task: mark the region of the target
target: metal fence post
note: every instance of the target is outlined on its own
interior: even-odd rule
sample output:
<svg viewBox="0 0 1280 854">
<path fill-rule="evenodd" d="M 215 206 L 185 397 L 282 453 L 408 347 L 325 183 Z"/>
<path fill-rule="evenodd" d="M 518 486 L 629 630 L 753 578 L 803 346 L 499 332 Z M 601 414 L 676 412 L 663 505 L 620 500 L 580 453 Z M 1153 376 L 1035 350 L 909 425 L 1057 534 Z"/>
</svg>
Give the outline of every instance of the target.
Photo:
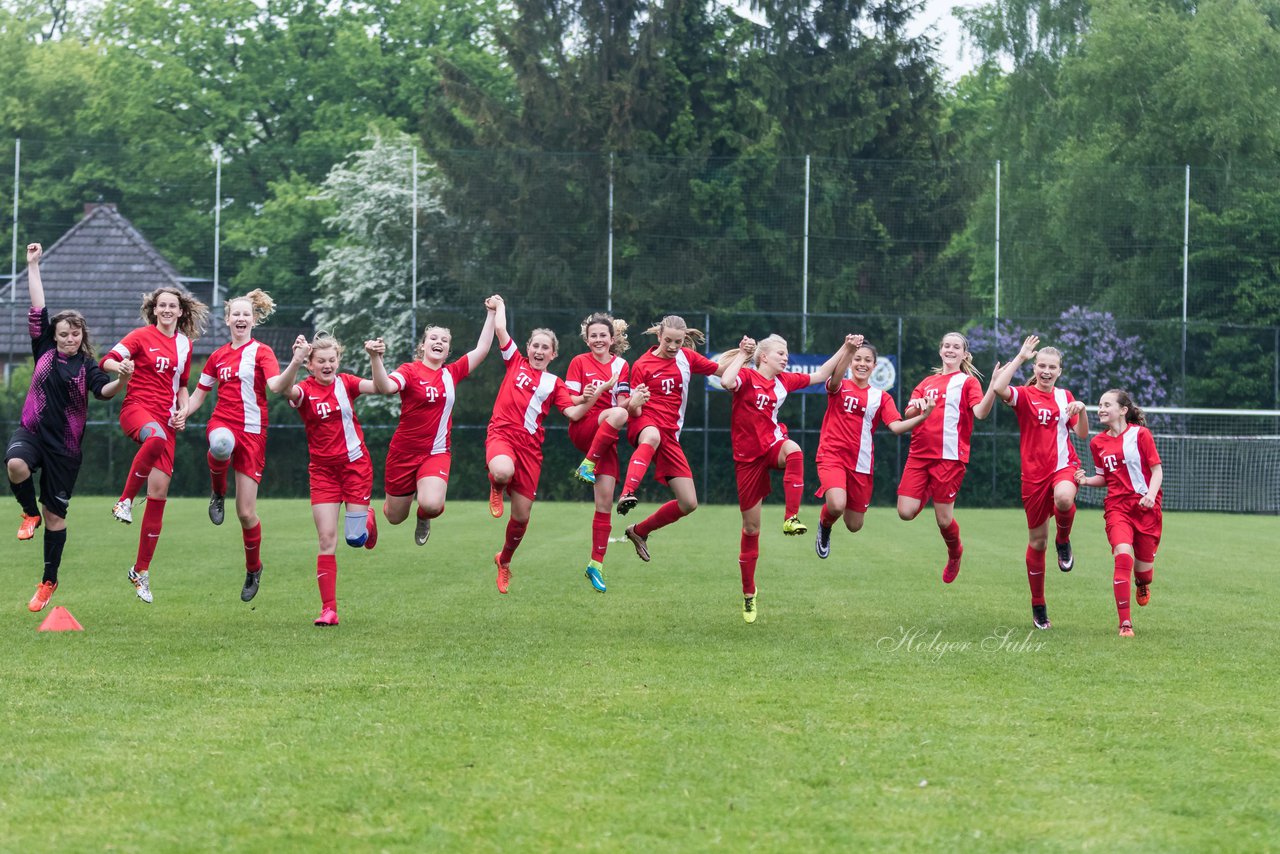
<svg viewBox="0 0 1280 854">
<path fill-rule="evenodd" d="M 802 319 L 801 350 L 807 352 L 809 343 L 807 323 L 808 313 L 809 255 L 811 179 L 811 156 L 806 154 L 805 159 L 802 266 Z"/>
<path fill-rule="evenodd" d="M 707 473 L 709 469 L 709 405 L 710 401 L 709 386 L 704 377 L 703 387 L 704 391 L 703 444 L 702 481 L 701 493 L 704 499 L 708 499 L 708 488 Z M 704 315 L 704 333 L 706 343 L 711 341 L 711 330 L 710 315 L 708 311 Z"/>
<path fill-rule="evenodd" d="M 411 184 L 412 188 L 411 203 L 411 311 L 411 334 L 409 343 L 411 355 L 416 352 L 417 340 L 418 284 L 418 191 L 418 151 L 415 143 L 412 152 L 412 171 Z"/>
<path fill-rule="evenodd" d="M 12 214 L 11 269 L 9 284 L 10 321 L 9 350 L 4 373 L 4 378 L 7 386 L 11 376 L 14 359 L 14 331 L 16 324 L 16 279 L 18 247 L 19 178 L 20 180 L 21 139 L 15 137 L 14 182 Z"/>
<path fill-rule="evenodd" d="M 609 157 L 608 184 L 608 206 L 606 276 L 606 311 L 611 314 L 613 309 L 612 304 L 613 282 L 613 257 L 614 223 L 614 155 L 611 151 Z"/>
<path fill-rule="evenodd" d="M 1189 264 L 1189 215 L 1190 181 L 1191 175 L 1189 163 L 1185 168 L 1184 199 L 1183 269 L 1182 286 L 1182 329 L 1181 352 L 1181 397 L 1185 402 L 1186 392 L 1186 365 L 1187 343 L 1188 300 Z"/>
<path fill-rule="evenodd" d="M 215 168 L 215 188 L 214 209 L 215 219 L 211 305 L 216 308 L 219 304 L 220 252 L 221 186 L 222 154 L 220 146 L 215 144 L 214 148 Z"/>
</svg>

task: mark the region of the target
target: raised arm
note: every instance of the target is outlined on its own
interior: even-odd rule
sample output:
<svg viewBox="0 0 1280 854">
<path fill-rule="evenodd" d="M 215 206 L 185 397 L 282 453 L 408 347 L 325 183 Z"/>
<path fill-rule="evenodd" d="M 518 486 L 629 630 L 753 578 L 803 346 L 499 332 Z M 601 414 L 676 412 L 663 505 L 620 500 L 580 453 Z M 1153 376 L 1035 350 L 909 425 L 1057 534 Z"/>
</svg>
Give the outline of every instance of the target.
<svg viewBox="0 0 1280 854">
<path fill-rule="evenodd" d="M 810 376 L 809 386 L 828 383 L 832 380 L 842 376 L 851 360 L 853 355 L 863 343 L 863 335 L 846 335 L 845 340 L 833 355 Z M 837 375 L 836 370 L 843 363 L 843 367 Z M 840 385 L 837 379 L 836 388 Z"/>
<path fill-rule="evenodd" d="M 39 262 L 42 255 L 42 246 L 38 243 L 32 243 L 27 245 L 28 285 L 31 307 L 38 310 L 46 307 L 46 301 L 42 281 Z"/>
<path fill-rule="evenodd" d="M 505 308 L 502 297 L 497 294 L 485 300 L 485 305 L 487 312 L 485 321 L 474 348 L 467 353 L 468 365 L 468 372 L 474 371 L 486 358 L 490 350 L 494 338 L 496 319 L 498 312 L 503 312 L 505 325 Z"/>
<path fill-rule="evenodd" d="M 505 349 L 508 343 L 511 339 L 507 329 L 507 318 L 505 310 L 505 302 L 500 302 L 494 312 L 494 334 L 499 345 L 500 349 Z"/>
<path fill-rule="evenodd" d="M 738 376 L 741 369 L 754 351 L 756 344 L 755 340 L 744 335 L 740 342 L 737 353 L 723 366 L 723 370 L 720 374 L 720 381 L 723 388 L 727 391 L 734 391 L 738 385 Z"/>
<path fill-rule="evenodd" d="M 299 334 L 292 347 L 292 358 L 280 374 L 268 381 L 268 387 L 275 393 L 282 395 L 286 400 L 293 402 L 297 401 L 301 394 L 296 385 L 297 373 L 304 363 L 310 352 L 311 348 L 305 336 Z"/>
<path fill-rule="evenodd" d="M 846 346 L 842 346 L 838 353 L 839 358 L 833 368 L 832 373 L 826 380 L 826 387 L 828 392 L 833 393 L 839 391 L 843 378 L 850 368 L 853 356 L 857 348 L 850 349 Z M 854 336 L 846 336 L 846 344 L 850 338 Z M 861 340 L 863 336 L 856 336 Z M 858 346 L 862 346 L 860 341 Z"/>
<path fill-rule="evenodd" d="M 1003 400 L 1008 401 L 1011 397 L 1009 387 L 1016 372 L 1025 362 L 1034 358 L 1040 339 L 1034 335 L 1030 335 L 1024 341 L 1019 351 L 1010 362 L 1002 367 L 998 365 L 993 374 L 989 389 Z"/>
<path fill-rule="evenodd" d="M 1066 414 L 1069 419 L 1074 415 L 1079 415 L 1073 429 L 1078 437 L 1087 441 L 1089 438 L 1089 426 L 1087 408 L 1082 401 L 1073 401 L 1066 407 Z"/>
<path fill-rule="evenodd" d="M 383 355 L 385 351 L 385 342 L 380 338 L 365 341 L 364 348 L 371 358 L 372 380 L 361 379 L 359 386 L 361 394 L 388 394 L 393 393 L 397 390 L 394 382 L 390 380 L 387 374 L 383 360 Z"/>
</svg>

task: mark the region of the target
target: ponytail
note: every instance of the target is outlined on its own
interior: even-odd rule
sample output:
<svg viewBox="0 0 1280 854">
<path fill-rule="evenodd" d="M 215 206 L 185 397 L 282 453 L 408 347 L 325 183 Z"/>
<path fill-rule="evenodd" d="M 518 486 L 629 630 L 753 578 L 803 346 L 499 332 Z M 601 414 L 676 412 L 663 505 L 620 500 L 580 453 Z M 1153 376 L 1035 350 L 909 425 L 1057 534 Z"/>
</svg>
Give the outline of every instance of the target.
<svg viewBox="0 0 1280 854">
<path fill-rule="evenodd" d="M 586 342 L 589 328 L 594 325 L 603 324 L 609 327 L 614 340 L 608 351 L 615 355 L 620 355 L 628 350 L 630 346 L 626 333 L 629 327 L 626 321 L 614 318 L 606 312 L 594 312 L 583 320 L 580 327 L 581 339 Z"/>
<path fill-rule="evenodd" d="M 682 317 L 674 315 L 663 316 L 659 323 L 646 329 L 646 333 L 661 336 L 663 328 L 682 331 L 684 335 L 682 346 L 692 348 L 703 344 L 705 340 L 704 334 L 699 330 L 689 328 Z"/>
<path fill-rule="evenodd" d="M 962 334 L 958 332 L 953 331 L 945 334 L 939 342 L 940 347 L 947 337 L 955 336 L 960 339 L 963 344 L 965 352 L 964 356 L 960 364 L 959 369 L 969 376 L 974 377 L 980 380 L 983 379 L 983 375 L 974 365 L 973 357 L 969 347 L 968 339 Z M 944 369 L 941 366 L 932 370 L 933 375 L 938 375 L 942 374 Z"/>
<path fill-rule="evenodd" d="M 1127 410 L 1125 417 L 1126 423 L 1146 426 L 1147 422 L 1145 413 L 1133 400 L 1131 396 L 1125 389 L 1111 389 L 1106 392 L 1115 396 L 1117 405 Z"/>
</svg>

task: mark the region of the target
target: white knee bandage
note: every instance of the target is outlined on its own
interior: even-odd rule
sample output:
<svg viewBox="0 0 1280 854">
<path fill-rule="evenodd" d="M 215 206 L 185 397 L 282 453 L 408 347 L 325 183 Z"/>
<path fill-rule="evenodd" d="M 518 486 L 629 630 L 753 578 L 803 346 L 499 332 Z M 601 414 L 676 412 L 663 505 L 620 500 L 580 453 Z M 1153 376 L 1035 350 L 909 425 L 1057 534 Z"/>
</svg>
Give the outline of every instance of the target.
<svg viewBox="0 0 1280 854">
<path fill-rule="evenodd" d="M 353 547 L 363 546 L 368 536 L 367 523 L 367 512 L 355 512 L 347 511 L 345 514 L 344 533 L 347 544 Z"/>
<path fill-rule="evenodd" d="M 236 446 L 233 432 L 226 427 L 219 427 L 211 431 L 208 437 L 210 454 L 216 459 L 222 461 L 230 459 Z"/>
</svg>

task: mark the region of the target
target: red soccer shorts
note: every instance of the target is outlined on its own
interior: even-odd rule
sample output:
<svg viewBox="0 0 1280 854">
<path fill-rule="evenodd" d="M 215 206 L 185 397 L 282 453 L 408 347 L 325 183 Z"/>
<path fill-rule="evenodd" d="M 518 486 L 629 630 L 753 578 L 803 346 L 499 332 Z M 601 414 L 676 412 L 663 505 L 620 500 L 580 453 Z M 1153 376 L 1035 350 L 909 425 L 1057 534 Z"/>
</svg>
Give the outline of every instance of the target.
<svg viewBox="0 0 1280 854">
<path fill-rule="evenodd" d="M 414 495 L 417 490 L 417 482 L 428 477 L 435 477 L 448 482 L 451 468 L 451 454 L 447 452 L 436 454 L 423 454 L 405 453 L 392 446 L 387 454 L 384 477 L 384 490 L 387 496 L 400 497 Z"/>
<path fill-rule="evenodd" d="M 164 448 L 153 466 L 172 478 L 176 443 L 176 430 L 169 424 L 170 414 L 166 413 L 161 416 L 154 415 L 141 406 L 132 405 L 122 408 L 118 421 L 125 434 L 141 445 L 140 432 L 146 424 L 154 422 L 163 428 L 166 436 Z"/>
<path fill-rule="evenodd" d="M 820 484 L 815 496 L 821 498 L 830 489 L 841 489 L 846 491 L 846 510 L 864 514 L 869 507 L 872 498 L 874 483 L 873 475 L 861 473 L 842 465 L 827 463 L 818 463 L 817 468 Z"/>
<path fill-rule="evenodd" d="M 956 460 L 922 459 L 910 455 L 904 468 L 898 489 L 899 496 L 917 499 L 925 502 L 931 498 L 935 504 L 949 504 L 955 502 L 966 472 L 966 464 Z"/>
<path fill-rule="evenodd" d="M 576 422 L 571 422 L 569 426 L 569 436 L 575 447 L 585 455 L 590 449 L 591 445 L 600 426 L 598 421 L 590 416 Z M 617 479 L 620 474 L 620 468 L 617 443 L 615 441 L 604 451 L 596 465 L 595 472 L 597 476 L 608 476 Z"/>
<path fill-rule="evenodd" d="M 764 500 L 771 492 L 771 471 L 784 469 L 777 464 L 780 449 L 785 440 L 776 443 L 763 455 L 755 460 L 745 461 L 735 461 L 735 468 L 740 510 L 747 510 Z"/>
<path fill-rule="evenodd" d="M 655 478 L 658 482 L 665 485 L 671 478 L 692 478 L 693 474 L 683 450 L 674 432 L 663 429 L 651 420 L 643 418 L 628 423 L 628 440 L 635 447 L 639 447 L 639 433 L 647 426 L 653 426 L 659 431 L 660 442 L 651 464 Z"/>
<path fill-rule="evenodd" d="M 337 461 L 319 462 L 313 460 L 309 463 L 310 501 L 312 505 L 344 502 L 357 505 L 368 505 L 372 499 L 373 466 L 366 450 L 360 459 L 353 461 L 342 459 Z"/>
<path fill-rule="evenodd" d="M 1104 516 L 1107 538 L 1113 550 L 1117 545 L 1128 544 L 1133 546 L 1135 560 L 1149 563 L 1154 561 L 1162 533 L 1162 512 L 1155 508 L 1146 509 L 1138 506 L 1135 499 L 1132 507 L 1124 508 L 1104 509 Z"/>
<path fill-rule="evenodd" d="M 522 441 L 503 432 L 496 432 L 491 428 L 486 440 L 485 453 L 486 465 L 490 464 L 495 457 L 504 455 L 512 459 L 514 466 L 514 476 L 507 486 L 508 491 L 535 500 L 542 462 L 541 449 L 530 445 L 532 436 Z"/>
<path fill-rule="evenodd" d="M 235 471 L 244 474 L 260 484 L 265 467 L 266 431 L 256 434 L 245 433 L 243 429 L 229 423 L 210 420 L 207 426 L 206 435 L 219 428 L 227 428 L 233 435 L 235 443 L 230 465 Z"/>
<path fill-rule="evenodd" d="M 1074 483 L 1074 474 L 1077 469 L 1073 467 L 1067 467 L 1056 471 L 1049 480 L 1036 483 L 1022 482 L 1022 499 L 1027 520 L 1028 529 L 1035 529 L 1046 523 L 1054 514 L 1054 493 L 1058 484 L 1064 482 Z"/>
</svg>

